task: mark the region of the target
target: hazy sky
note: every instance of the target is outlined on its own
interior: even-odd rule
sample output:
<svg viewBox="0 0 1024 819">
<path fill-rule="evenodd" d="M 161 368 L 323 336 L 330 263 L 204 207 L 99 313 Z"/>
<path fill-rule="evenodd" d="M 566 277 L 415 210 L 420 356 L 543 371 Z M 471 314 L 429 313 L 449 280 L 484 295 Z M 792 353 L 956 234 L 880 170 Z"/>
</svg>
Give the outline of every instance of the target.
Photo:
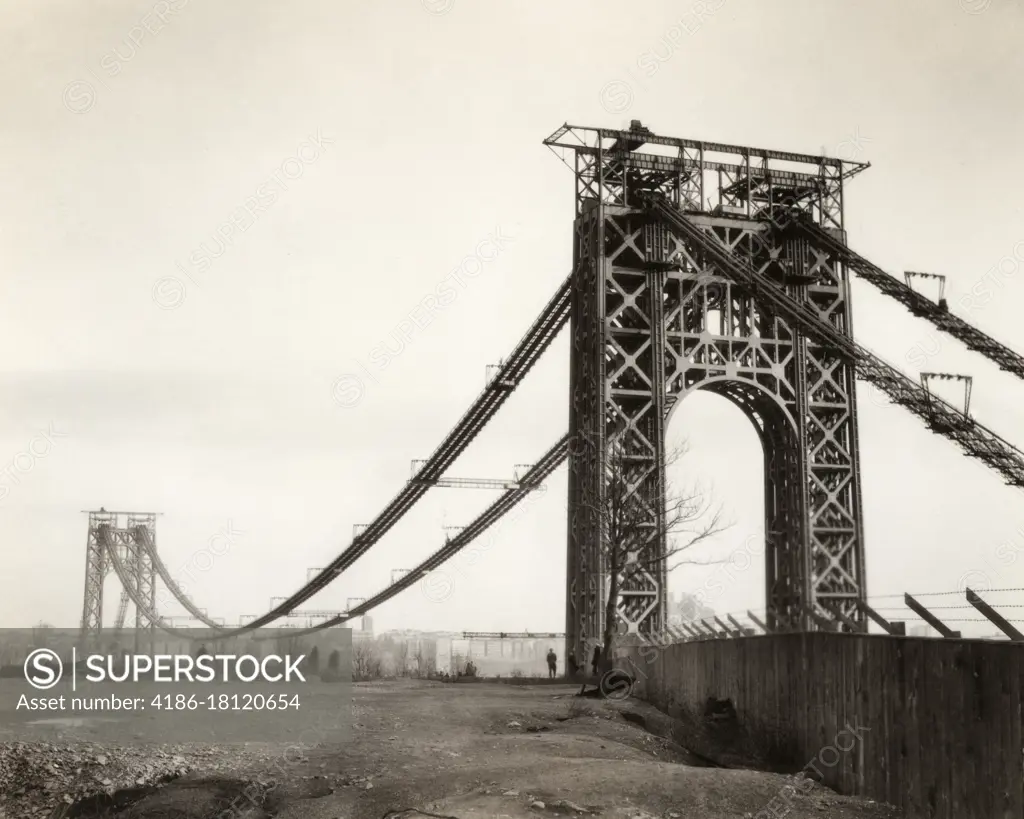
<svg viewBox="0 0 1024 819">
<path fill-rule="evenodd" d="M 1024 351 L 1024 230 L 1020 206 L 1024 8 L 1012 0 L 831 0 L 650 2 L 639 13 L 611 2 L 497 3 L 439 0 L 374 3 L 105 2 L 78 4 L 23 0 L 7 5 L 0 28 L 3 86 L 0 335 L 3 345 L 0 504 L 0 625 L 77 624 L 81 614 L 87 508 L 159 510 L 158 543 L 165 560 L 215 617 L 260 613 L 351 542 L 352 526 L 370 520 L 408 479 L 411 459 L 426 458 L 484 385 L 485 367 L 510 351 L 571 266 L 572 177 L 540 141 L 564 122 L 617 128 L 638 117 L 656 133 L 840 156 L 873 164 L 846 189 L 849 244 L 897 276 L 910 268 L 946 274 L 952 308 L 1001 261 L 1004 274 L 969 315 L 980 328 Z M 1024 586 L 1024 495 L 862 386 L 861 437 L 870 595 L 955 590 L 968 572 L 975 588 Z M 564 627 L 565 469 L 548 480 L 548 489 L 467 559 L 446 568 L 453 590 L 443 601 L 413 589 L 374 613 L 376 628 L 560 630 Z M 857 339 L 915 377 L 923 369 L 975 375 L 972 409 L 988 426 L 1024 446 L 1024 385 L 859 282 L 854 284 Z M 723 556 L 763 535 L 761 457 L 752 426 L 724 399 L 697 394 L 674 415 L 669 437 L 692 446 L 677 478 L 710 485 L 735 525 L 704 554 Z M 567 428 L 567 331 L 450 474 L 501 478 L 543 453 Z M 352 570 L 304 608 L 344 608 L 347 598 L 368 596 L 442 544 L 442 526 L 466 523 L 495 496 L 485 491 L 435 490 Z M 489 259 L 408 342 L 395 330 L 474 253 Z M 710 597 L 720 612 L 763 608 L 763 565 L 757 561 Z M 679 570 L 671 588 L 695 590 L 717 570 Z M 107 618 L 117 609 L 114 578 L 108 582 Z M 992 594 L 995 603 L 1024 603 L 1015 594 Z"/>
</svg>

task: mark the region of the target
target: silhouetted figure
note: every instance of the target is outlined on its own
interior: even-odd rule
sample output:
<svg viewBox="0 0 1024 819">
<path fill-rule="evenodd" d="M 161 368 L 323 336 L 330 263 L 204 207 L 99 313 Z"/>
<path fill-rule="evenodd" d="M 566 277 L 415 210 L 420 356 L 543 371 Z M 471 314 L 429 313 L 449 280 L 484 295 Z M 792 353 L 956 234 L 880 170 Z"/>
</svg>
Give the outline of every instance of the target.
<svg viewBox="0 0 1024 819">
<path fill-rule="evenodd" d="M 574 652 L 570 652 L 567 659 L 567 670 L 569 678 L 574 678 L 578 670 L 578 664 Z"/>
<path fill-rule="evenodd" d="M 593 657 L 591 663 L 594 677 L 598 675 L 601 661 L 601 646 L 595 646 Z"/>
<path fill-rule="evenodd" d="M 547 663 L 549 674 L 549 678 L 553 678 L 556 676 L 557 662 L 557 656 L 551 647 L 546 656 Z"/>
<path fill-rule="evenodd" d="M 196 654 L 196 658 L 207 655 L 208 653 L 204 644 L 201 644 Z"/>
</svg>

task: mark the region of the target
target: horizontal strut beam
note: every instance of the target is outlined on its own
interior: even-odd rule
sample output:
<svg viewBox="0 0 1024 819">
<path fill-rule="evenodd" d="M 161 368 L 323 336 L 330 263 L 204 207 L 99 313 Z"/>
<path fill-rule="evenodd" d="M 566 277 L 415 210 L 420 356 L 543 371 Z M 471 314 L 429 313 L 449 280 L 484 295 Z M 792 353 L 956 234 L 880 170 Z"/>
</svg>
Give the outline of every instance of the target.
<svg viewBox="0 0 1024 819">
<path fill-rule="evenodd" d="M 610 139 L 624 145 L 641 138 L 645 144 L 666 146 L 736 155 L 753 159 L 771 159 L 793 162 L 800 162 L 815 166 L 826 165 L 838 168 L 846 166 L 852 169 L 860 170 L 868 167 L 867 163 L 852 162 L 833 157 L 819 156 L 690 139 L 659 136 L 645 130 L 638 135 L 636 131 L 606 129 L 566 124 L 544 141 L 545 145 L 576 150 L 587 148 L 600 148 L 599 140 Z M 579 142 L 560 142 L 570 132 Z M 591 145 L 583 141 L 588 135 L 595 141 Z"/>
<path fill-rule="evenodd" d="M 511 489 L 520 486 L 519 481 L 503 479 L 494 479 L 446 477 L 429 481 L 424 479 L 414 478 L 411 482 L 441 488 L 463 488 L 486 489 Z M 535 490 L 541 486 L 533 486 L 528 488 Z"/>
</svg>

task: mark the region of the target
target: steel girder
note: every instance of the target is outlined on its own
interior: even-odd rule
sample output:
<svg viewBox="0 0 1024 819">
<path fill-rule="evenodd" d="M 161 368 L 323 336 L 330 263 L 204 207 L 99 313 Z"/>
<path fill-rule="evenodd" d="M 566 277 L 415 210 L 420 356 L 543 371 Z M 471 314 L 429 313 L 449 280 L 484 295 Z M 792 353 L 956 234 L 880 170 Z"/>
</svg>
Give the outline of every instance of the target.
<svg viewBox="0 0 1024 819">
<path fill-rule="evenodd" d="M 135 543 L 145 552 L 146 557 L 161 580 L 175 598 L 192 617 L 202 623 L 214 632 L 226 630 L 205 612 L 196 605 L 181 588 L 160 557 L 155 545 L 155 525 L 144 522 L 134 528 Z M 146 604 L 151 610 L 155 611 L 155 593 L 152 602 Z M 152 620 L 147 618 L 148 622 L 153 625 Z"/>
<path fill-rule="evenodd" d="M 637 123 L 627 131 L 564 124 L 543 142 L 565 161 L 566 152 L 574 153 L 577 217 L 587 200 L 595 199 L 606 204 L 634 205 L 637 190 L 659 191 L 684 211 L 714 211 L 721 208 L 753 218 L 782 205 L 796 206 L 813 214 L 816 225 L 842 229 L 843 181 L 869 168 L 868 164 L 829 157 L 657 135 Z"/>
<path fill-rule="evenodd" d="M 590 206 L 580 213 L 575 223 L 573 285 L 570 318 L 570 431 L 568 519 L 567 592 L 567 649 L 582 658 L 588 655 L 590 645 L 601 640 L 603 617 L 603 573 L 599 514 L 604 486 L 602 468 L 606 457 L 605 426 L 604 306 L 603 205 L 591 199 Z"/>
<path fill-rule="evenodd" d="M 103 584 L 109 568 L 105 546 L 99 535 L 99 526 L 103 523 L 111 523 L 115 516 L 103 513 L 90 513 L 86 551 L 86 565 L 83 610 L 79 636 L 87 645 L 96 645 L 99 639 L 103 615 Z"/>
<path fill-rule="evenodd" d="M 797 222 L 796 227 L 806 234 L 814 244 L 842 261 L 848 268 L 880 290 L 884 294 L 900 302 L 915 315 L 925 318 L 940 330 L 961 341 L 968 349 L 976 351 L 995 363 L 1003 370 L 1024 379 L 1024 357 L 962 319 L 949 312 L 948 308 L 929 299 L 906 284 L 848 248 L 842 240 L 815 225 Z"/>
<path fill-rule="evenodd" d="M 123 629 L 126 618 L 127 610 L 130 601 L 130 597 L 126 591 L 122 589 L 117 616 L 115 622 L 115 631 L 119 633 Z"/>
<path fill-rule="evenodd" d="M 157 572 L 152 553 L 146 546 L 151 545 L 155 553 L 156 546 L 155 515 L 127 515 L 126 543 L 130 543 L 129 552 L 132 558 L 130 568 L 139 598 L 145 601 L 150 611 L 156 611 L 156 580 Z M 136 649 L 149 650 L 153 644 L 155 635 L 155 624 L 142 608 L 136 605 L 135 622 Z"/>
</svg>

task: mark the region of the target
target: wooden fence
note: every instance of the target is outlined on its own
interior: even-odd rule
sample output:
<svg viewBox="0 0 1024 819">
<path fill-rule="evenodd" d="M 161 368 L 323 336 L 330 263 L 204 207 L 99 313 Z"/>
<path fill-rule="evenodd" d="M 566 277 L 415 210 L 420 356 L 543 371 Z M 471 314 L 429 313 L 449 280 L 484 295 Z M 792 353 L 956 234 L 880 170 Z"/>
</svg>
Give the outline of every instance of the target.
<svg viewBox="0 0 1024 819">
<path fill-rule="evenodd" d="M 708 699 L 731 700 L 742 732 L 759 749 L 793 771 L 807 770 L 808 776 L 844 794 L 865 796 L 901 807 L 908 819 L 1020 819 L 1024 814 L 1024 746 L 1022 742 L 1022 645 L 1011 643 L 848 634 L 806 633 L 758 636 L 626 649 L 626 666 L 639 680 L 635 693 L 674 717 L 685 715 L 700 723 Z"/>
</svg>

